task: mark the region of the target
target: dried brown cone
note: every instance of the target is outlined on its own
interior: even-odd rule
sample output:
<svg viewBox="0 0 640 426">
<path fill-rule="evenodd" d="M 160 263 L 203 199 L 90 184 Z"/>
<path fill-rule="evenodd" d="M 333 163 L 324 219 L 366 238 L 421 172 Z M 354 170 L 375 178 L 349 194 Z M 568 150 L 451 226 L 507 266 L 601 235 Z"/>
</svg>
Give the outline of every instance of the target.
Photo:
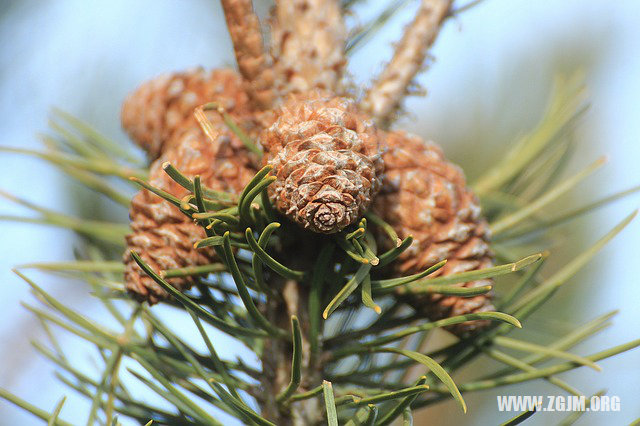
<svg viewBox="0 0 640 426">
<path fill-rule="evenodd" d="M 279 211 L 305 228 L 322 233 L 335 233 L 357 220 L 367 209 L 380 186 L 383 167 L 380 150 L 382 133 L 378 131 L 369 119 L 358 111 L 352 100 L 331 96 L 318 92 L 303 95 L 291 96 L 277 112 L 275 123 L 261 133 L 260 140 L 265 152 L 264 162 L 273 166 L 273 172 L 277 179 L 269 188 L 270 199 Z"/>
<path fill-rule="evenodd" d="M 196 68 L 188 71 L 163 75 L 145 83 L 127 97 L 123 105 L 121 116 L 123 127 L 134 141 L 148 153 L 150 159 L 156 159 L 164 152 L 181 141 L 184 133 L 198 125 L 192 113 L 194 108 L 207 102 L 216 101 L 227 110 L 234 111 L 234 115 L 243 116 L 250 114 L 250 106 L 246 92 L 241 88 L 242 80 L 236 73 L 230 70 L 215 70 L 207 71 L 201 68 Z M 252 130 L 252 126 L 247 126 L 248 131 Z"/>
<path fill-rule="evenodd" d="M 391 132 L 387 137 L 388 150 L 384 153 L 385 171 L 383 186 L 374 203 L 374 211 L 392 226 L 401 238 L 414 236 L 414 242 L 393 265 L 393 273 L 398 276 L 418 273 L 447 258 L 447 264 L 433 275 L 442 276 L 489 267 L 493 265 L 493 256 L 488 244 L 489 228 L 481 213 L 476 197 L 466 185 L 463 173 L 459 168 L 446 160 L 441 149 L 434 144 L 403 132 Z M 466 298 L 433 294 L 418 294 L 407 290 L 401 296 L 418 311 L 433 321 L 454 316 L 495 310 L 492 304 L 492 293 Z M 487 325 L 487 321 L 471 321 L 448 328 L 455 334 L 461 336 Z M 476 287 L 491 284 L 490 279 L 459 284 L 465 287 Z M 381 235 L 379 239 L 389 245 L 389 240 Z"/>
<path fill-rule="evenodd" d="M 194 249 L 193 244 L 205 236 L 203 229 L 177 208 L 151 192 L 143 189 L 134 197 L 130 208 L 131 232 L 126 238 L 127 247 L 124 255 L 126 288 L 139 300 L 154 303 L 167 297 L 167 293 L 142 271 L 129 255 L 133 249 L 156 271 L 202 265 L 213 262 L 213 251 L 205 249 Z M 230 132 L 217 111 L 208 111 L 207 115 L 217 138 L 213 141 L 209 140 L 195 120 L 184 119 L 182 128 L 174 130 L 180 135 L 161 156 L 153 162 L 150 171 L 150 184 L 181 198 L 188 194 L 187 190 L 181 187 L 164 172 L 163 165 L 167 161 L 189 177 L 200 176 L 202 184 L 212 189 L 236 193 L 240 192 L 256 172 L 254 165 L 256 161 L 237 137 Z M 247 106 L 248 98 L 242 91 L 240 78 L 228 71 L 217 71 L 212 74 L 235 77 L 223 80 L 227 86 L 215 97 L 210 99 L 225 105 L 236 104 L 226 111 L 237 123 L 253 123 Z M 191 277 L 167 279 L 171 284 L 181 291 L 190 287 L 195 280 Z"/>
</svg>

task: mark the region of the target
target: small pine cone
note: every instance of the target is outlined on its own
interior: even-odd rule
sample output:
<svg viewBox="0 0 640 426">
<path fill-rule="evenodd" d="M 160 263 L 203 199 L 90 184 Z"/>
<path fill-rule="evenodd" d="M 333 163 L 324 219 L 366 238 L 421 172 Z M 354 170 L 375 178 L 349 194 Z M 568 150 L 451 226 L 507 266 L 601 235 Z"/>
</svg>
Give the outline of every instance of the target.
<svg viewBox="0 0 640 426">
<path fill-rule="evenodd" d="M 418 273 L 447 258 L 447 264 L 433 275 L 442 276 L 493 266 L 493 257 L 488 244 L 489 228 L 481 213 L 476 197 L 466 186 L 463 172 L 456 166 L 447 162 L 440 148 L 434 144 L 402 132 L 394 132 L 387 135 L 388 150 L 383 154 L 385 165 L 385 174 L 382 188 L 374 203 L 374 211 L 392 226 L 402 239 L 412 234 L 414 242 L 392 266 L 394 274 L 399 276 Z M 433 321 L 458 315 L 495 310 L 491 301 L 492 293 L 466 298 L 454 296 L 411 294 L 405 291 L 402 296 L 413 306 Z M 461 336 L 487 325 L 487 321 L 471 321 L 448 328 L 455 334 Z M 459 284 L 465 287 L 475 287 L 491 284 L 491 279 Z M 388 239 L 381 235 L 379 239 L 389 244 Z"/>
<path fill-rule="evenodd" d="M 193 115 L 194 108 L 208 102 L 217 101 L 227 110 L 234 110 L 236 115 L 243 116 L 249 114 L 250 106 L 246 92 L 241 89 L 242 78 L 233 71 L 223 69 L 206 71 L 200 67 L 183 72 L 163 75 L 145 83 L 127 97 L 123 105 L 121 117 L 123 127 L 134 141 L 146 151 L 151 159 L 156 159 L 169 148 L 182 140 L 182 133 L 192 128 L 197 122 Z M 251 125 L 246 130 L 251 131 Z"/>
<path fill-rule="evenodd" d="M 213 250 L 193 249 L 194 242 L 205 237 L 203 229 L 192 221 L 177 208 L 149 191 L 141 190 L 132 200 L 130 215 L 132 232 L 126 238 L 127 248 L 124 255 L 126 288 L 139 300 L 154 303 L 167 297 L 167 293 L 142 271 L 128 253 L 135 250 L 154 271 L 202 265 L 212 262 Z M 218 136 L 215 141 L 209 140 L 195 120 L 183 119 L 182 127 L 172 132 L 179 135 L 150 167 L 150 184 L 180 198 L 188 194 L 187 190 L 181 187 L 164 172 L 162 165 L 169 162 L 188 177 L 199 175 L 203 185 L 216 190 L 240 193 L 256 172 L 254 165 L 257 161 L 237 138 L 227 128 L 220 115 L 214 111 L 208 111 L 207 116 Z M 219 91 L 217 96 L 204 101 L 215 101 L 227 106 L 230 116 L 240 124 L 252 123 L 253 117 L 247 113 L 247 96 L 242 91 L 240 79 L 229 71 L 215 71 L 210 74 L 224 77 L 225 88 Z M 190 277 L 168 279 L 171 284 L 182 291 L 190 287 L 194 280 Z M 161 140 L 156 146 L 165 148 L 169 145 Z M 157 134 L 170 134 L 158 126 Z M 131 97 L 126 101 L 130 106 L 135 100 Z M 237 108 L 228 108 L 234 104 Z M 187 98 L 193 95 L 184 94 Z M 164 121 L 155 124 L 161 125 Z"/>
<path fill-rule="evenodd" d="M 141 190 L 132 200 L 130 214 L 132 233 L 126 236 L 127 249 L 124 255 L 126 288 L 138 299 L 154 303 L 167 297 L 167 293 L 142 271 L 129 255 L 129 250 L 135 250 L 155 271 L 201 265 L 213 262 L 214 251 L 207 249 L 194 249 L 193 244 L 206 236 L 203 229 L 182 213 L 179 209 L 147 190 Z M 188 176 L 200 175 L 203 185 L 216 190 L 240 193 L 256 172 L 250 161 L 250 155 L 242 145 L 234 138 L 224 135 L 214 144 L 206 138 L 199 128 L 192 128 L 190 132 L 185 132 L 181 143 L 172 148 L 152 164 L 150 172 L 150 184 L 181 198 L 189 193 L 166 174 L 162 167 L 164 162 L 169 162 Z M 188 289 L 193 283 L 193 277 L 167 279 L 170 283 L 181 291 Z"/>
<path fill-rule="evenodd" d="M 260 139 L 265 151 L 264 162 L 272 166 L 277 179 L 269 188 L 270 199 L 279 211 L 303 227 L 321 233 L 336 233 L 357 220 L 367 209 L 380 186 L 383 167 L 380 150 L 381 134 L 367 117 L 359 112 L 352 101 L 344 98 L 328 96 L 318 92 L 305 95 L 291 96 L 278 111 L 275 123 L 261 133 Z"/>
</svg>

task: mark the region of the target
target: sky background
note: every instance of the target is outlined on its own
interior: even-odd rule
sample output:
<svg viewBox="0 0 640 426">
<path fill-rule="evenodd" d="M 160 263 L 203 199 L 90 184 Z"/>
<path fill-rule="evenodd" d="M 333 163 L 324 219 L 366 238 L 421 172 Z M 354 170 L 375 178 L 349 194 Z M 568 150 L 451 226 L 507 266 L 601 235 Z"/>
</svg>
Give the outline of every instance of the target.
<svg viewBox="0 0 640 426">
<path fill-rule="evenodd" d="M 605 153 L 610 158 L 607 166 L 551 209 L 561 209 L 640 184 L 640 121 L 638 117 L 640 88 L 640 2 L 633 0 L 610 2 L 602 0 L 488 0 L 447 23 L 431 53 L 437 60 L 419 80 L 429 91 L 427 98 L 411 98 L 406 105 L 408 113 L 397 125 L 439 142 L 451 160 L 462 165 L 471 180 L 492 164 L 506 146 L 535 125 L 541 115 L 555 74 L 581 69 L 585 74 L 592 106 L 576 132 L 580 144 L 567 173 L 578 170 Z M 124 96 L 140 83 L 160 73 L 202 65 L 208 67 L 234 66 L 222 13 L 216 1 L 69 1 L 3 0 L 0 9 L 0 145 L 39 148 L 37 133 L 46 132 L 49 109 L 55 105 L 89 122 L 109 136 L 125 144 L 127 140 L 119 127 L 119 109 Z M 0 385 L 50 411 L 63 392 L 52 376 L 52 366 L 33 355 L 29 341 L 39 336 L 38 325 L 19 304 L 30 299 L 27 286 L 9 271 L 13 265 L 36 261 L 72 260 L 75 237 L 68 231 L 0 221 L 0 319 Z M 613 309 L 621 309 L 614 326 L 577 349 L 585 354 L 638 338 L 640 288 L 635 270 L 640 250 L 640 220 L 636 220 L 555 298 L 546 311 L 563 320 L 581 323 Z M 44 206 L 66 212 L 102 217 L 126 216 L 126 211 L 82 201 L 94 199 L 39 160 L 1 153 L 0 187 Z M 580 425 L 625 424 L 640 416 L 637 394 L 639 350 L 602 362 L 603 373 L 582 370 L 562 376 L 588 393 L 605 388 L 622 399 L 622 412 L 584 417 Z M 639 196 L 632 196 L 559 229 L 568 237 L 554 261 L 560 264 L 593 242 L 640 204 Z M 410 20 L 417 4 L 414 0 L 394 17 L 385 29 L 352 57 L 349 70 L 358 84 L 365 84 L 391 55 L 391 42 L 398 39 L 404 24 Z M 418 424 L 494 424 L 510 416 L 497 413 L 493 392 L 469 396 L 471 414 L 462 416 L 453 405 L 444 404 L 426 414 Z M 80 284 L 33 273 L 31 277 L 55 294 L 65 294 L 69 304 L 91 304 Z M 32 417 L 0 400 L 0 424 L 38 424 Z M 542 385 L 505 388 L 504 394 L 556 394 L 555 389 Z M 71 420 L 88 405 L 70 396 L 62 417 Z M 0 215 L 27 213 L 0 198 Z M 529 424 L 545 424 L 561 417 L 539 415 Z M 363 22 L 377 10 L 375 6 L 359 7 Z M 73 347 L 80 365 L 90 365 L 81 348 Z M 265 12 L 268 3 L 258 2 L 258 8 Z"/>
</svg>

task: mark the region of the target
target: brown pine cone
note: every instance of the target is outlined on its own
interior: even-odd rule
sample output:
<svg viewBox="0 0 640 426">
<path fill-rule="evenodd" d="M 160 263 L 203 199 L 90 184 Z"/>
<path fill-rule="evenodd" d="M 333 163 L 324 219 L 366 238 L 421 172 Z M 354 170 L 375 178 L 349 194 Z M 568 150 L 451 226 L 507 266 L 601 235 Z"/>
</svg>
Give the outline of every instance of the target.
<svg viewBox="0 0 640 426">
<path fill-rule="evenodd" d="M 381 135 L 370 120 L 356 109 L 354 102 L 346 98 L 334 97 L 318 92 L 303 95 L 291 96 L 276 113 L 276 122 L 260 134 L 260 141 L 265 150 L 264 162 L 272 166 L 277 179 L 269 188 L 269 197 L 278 210 L 303 227 L 321 233 L 335 233 L 357 220 L 368 208 L 380 185 L 383 166 L 380 149 Z"/>
<path fill-rule="evenodd" d="M 206 264 L 212 261 L 213 251 L 192 248 L 194 243 L 205 236 L 202 228 L 194 223 L 177 208 L 149 191 L 143 189 L 133 198 L 130 213 L 132 233 L 126 237 L 127 248 L 124 255 L 126 288 L 139 300 L 154 303 L 167 297 L 167 293 L 142 271 L 128 253 L 133 249 L 156 271 Z M 256 172 L 254 164 L 257 160 L 252 157 L 237 137 L 230 132 L 217 112 L 210 111 L 206 114 L 218 136 L 215 141 L 209 140 L 195 120 L 183 119 L 183 127 L 174 129 L 173 134 L 180 134 L 169 145 L 160 138 L 157 147 L 171 147 L 152 163 L 150 174 L 150 184 L 181 198 L 189 192 L 177 184 L 164 172 L 162 166 L 164 162 L 169 162 L 187 176 L 200 175 L 202 184 L 216 190 L 239 193 Z M 215 101 L 227 106 L 229 114 L 240 124 L 251 123 L 253 118 L 248 112 L 248 97 L 242 92 L 241 79 L 229 71 L 215 71 L 210 74 L 224 76 L 216 84 L 224 85 L 215 96 L 204 101 Z M 182 292 L 193 284 L 193 278 L 169 278 L 170 283 Z M 185 105 L 191 101 L 180 101 L 180 95 L 175 93 L 168 102 L 174 105 Z M 171 134 L 158 126 L 157 134 Z M 131 96 L 127 104 L 138 102 Z M 158 110 L 171 110 L 156 104 Z M 190 99 L 194 95 L 188 92 L 183 95 Z M 161 97 L 151 95 L 155 100 Z"/>
<path fill-rule="evenodd" d="M 246 92 L 240 88 L 241 78 L 233 71 L 225 69 L 206 71 L 200 67 L 183 72 L 162 75 L 145 83 L 127 97 L 123 105 L 121 116 L 123 127 L 134 141 L 146 151 L 151 159 L 156 159 L 169 148 L 182 140 L 182 134 L 198 124 L 192 113 L 195 107 L 214 101 L 219 102 L 224 109 L 234 111 L 236 115 L 243 116 L 250 114 L 250 106 Z M 247 131 L 251 132 L 255 127 L 246 122 Z"/>
<path fill-rule="evenodd" d="M 488 244 L 489 230 L 475 196 L 466 186 L 463 172 L 456 166 L 447 162 L 440 148 L 434 144 L 402 132 L 391 132 L 387 137 L 388 150 L 384 153 L 385 171 L 382 188 L 374 203 L 374 211 L 392 226 L 402 239 L 412 234 L 414 242 L 392 266 L 394 274 L 398 276 L 418 273 L 445 259 L 449 261 L 433 276 L 453 274 L 493 266 L 493 257 Z M 458 315 L 494 310 L 491 293 L 467 298 L 453 296 L 411 294 L 407 292 L 402 295 L 413 306 L 433 321 Z M 487 321 L 471 321 L 450 327 L 450 331 L 458 335 L 463 335 L 486 325 Z M 491 284 L 490 279 L 459 284 L 465 287 L 475 287 Z M 380 240 L 389 244 L 388 237 L 380 236 Z"/>
</svg>

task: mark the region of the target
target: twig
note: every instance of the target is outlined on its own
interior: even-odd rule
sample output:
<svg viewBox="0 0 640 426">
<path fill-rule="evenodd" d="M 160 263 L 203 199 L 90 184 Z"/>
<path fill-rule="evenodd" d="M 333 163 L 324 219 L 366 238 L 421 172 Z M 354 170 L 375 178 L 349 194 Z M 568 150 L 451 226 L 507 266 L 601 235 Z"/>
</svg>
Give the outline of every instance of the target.
<svg viewBox="0 0 640 426">
<path fill-rule="evenodd" d="M 421 5 L 413 22 L 409 25 L 396 49 L 392 59 L 366 94 L 362 104 L 363 108 L 368 111 L 380 122 L 387 122 L 397 109 L 414 77 L 421 70 L 428 49 L 434 41 L 439 31 L 442 22 L 448 14 L 451 4 L 451 0 L 422 0 Z"/>
<path fill-rule="evenodd" d="M 252 0 L 221 0 L 228 28 L 232 41 L 236 58 L 240 72 L 246 81 L 251 98 L 256 102 L 257 106 L 263 109 L 267 109 L 272 105 L 274 93 L 272 87 L 274 77 L 269 62 L 269 58 L 265 50 L 260 23 L 258 18 L 253 9 Z"/>
<path fill-rule="evenodd" d="M 283 92 L 302 92 L 317 88 L 340 92 L 339 85 L 346 61 L 345 57 L 346 31 L 339 0 L 280 0 L 276 2 L 275 17 L 272 28 L 273 53 L 277 75 L 287 80 L 277 82 Z"/>
</svg>

